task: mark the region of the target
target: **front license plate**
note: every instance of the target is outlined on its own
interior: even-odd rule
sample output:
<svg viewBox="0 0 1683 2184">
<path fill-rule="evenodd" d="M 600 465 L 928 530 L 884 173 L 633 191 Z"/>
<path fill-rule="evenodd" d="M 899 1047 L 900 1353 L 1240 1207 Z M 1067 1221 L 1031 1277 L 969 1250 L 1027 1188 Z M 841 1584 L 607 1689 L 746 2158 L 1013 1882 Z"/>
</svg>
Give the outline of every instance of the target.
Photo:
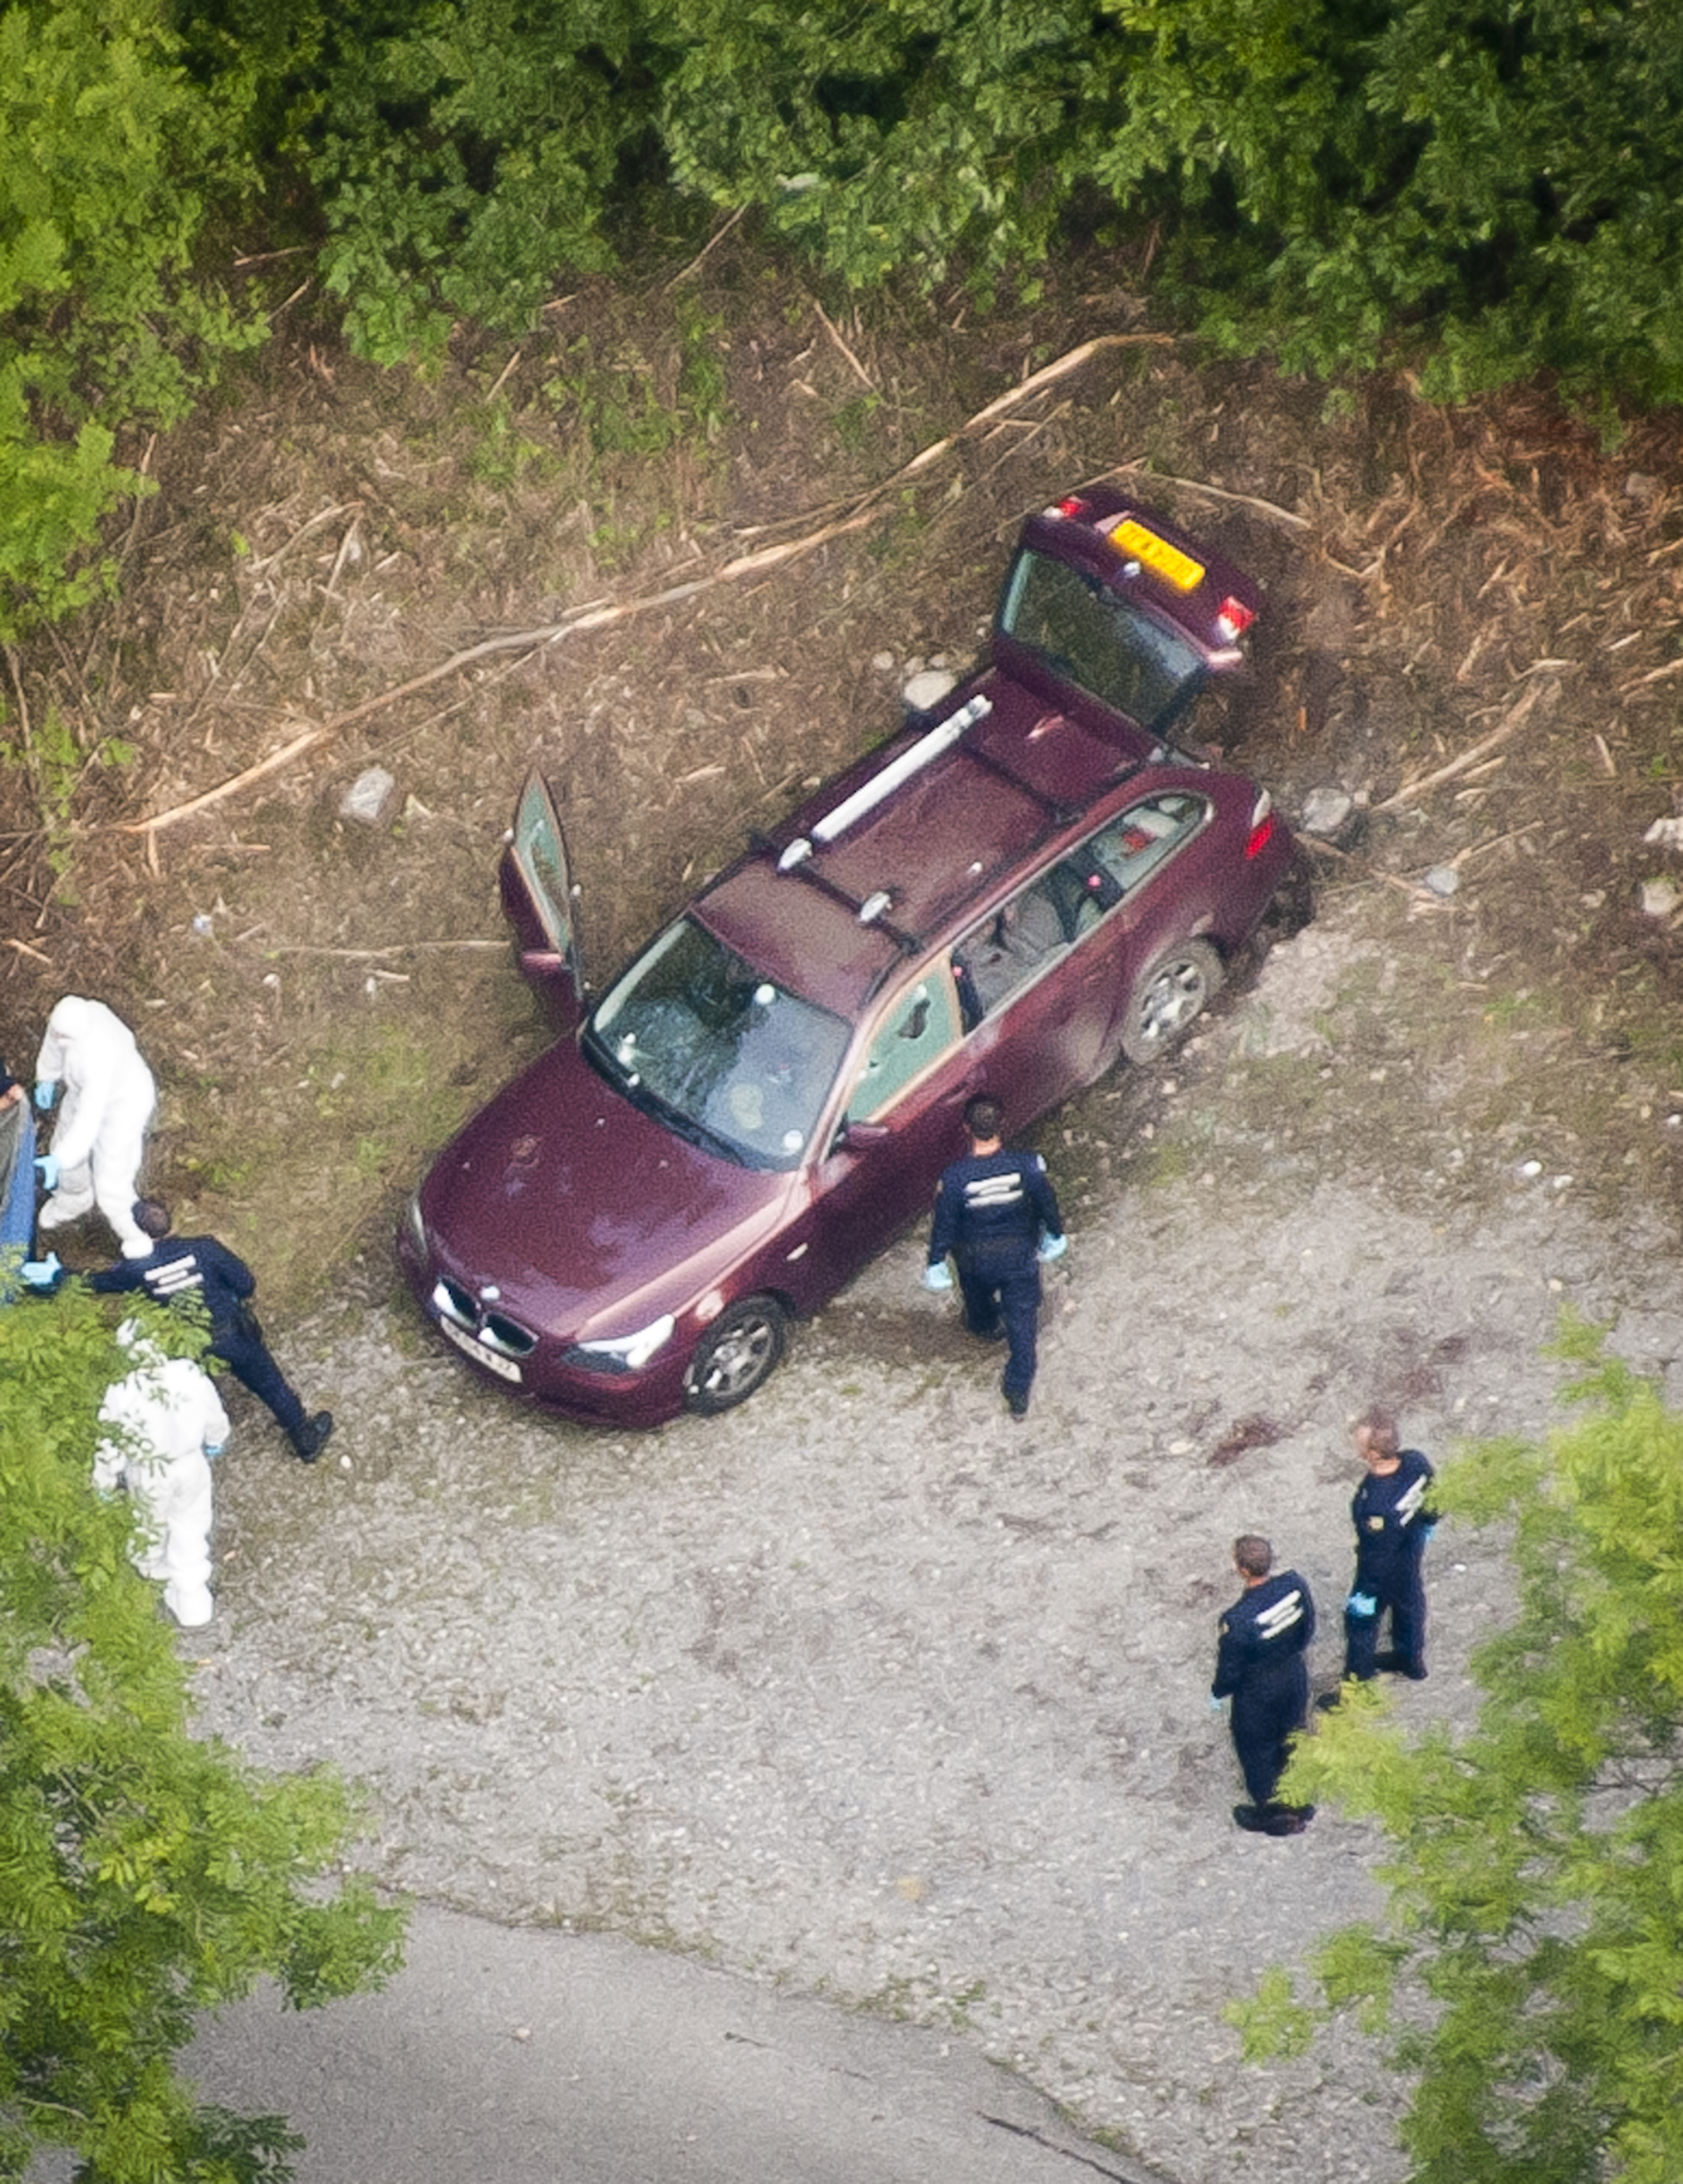
<svg viewBox="0 0 1683 2184">
<path fill-rule="evenodd" d="M 522 1377 L 520 1364 L 492 1351 L 475 1336 L 447 1318 L 440 1318 L 437 1323 L 448 1339 L 474 1361 L 508 1381 L 519 1383 Z"/>
<path fill-rule="evenodd" d="M 1112 545 L 1139 560 L 1178 588 L 1189 592 L 1201 581 L 1206 572 L 1204 566 L 1132 518 L 1119 524 L 1111 534 Z"/>
</svg>

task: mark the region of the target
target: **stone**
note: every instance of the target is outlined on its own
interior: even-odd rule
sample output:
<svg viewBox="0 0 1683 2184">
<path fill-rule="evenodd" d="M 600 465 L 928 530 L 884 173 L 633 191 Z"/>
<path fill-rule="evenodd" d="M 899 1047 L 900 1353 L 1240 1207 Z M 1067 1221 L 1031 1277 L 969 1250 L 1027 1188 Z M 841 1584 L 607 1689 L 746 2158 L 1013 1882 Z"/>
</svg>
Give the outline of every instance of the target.
<svg viewBox="0 0 1683 2184">
<path fill-rule="evenodd" d="M 1323 838 L 1334 837 L 1350 818 L 1354 809 L 1354 799 L 1349 793 L 1334 786 L 1322 786 L 1311 790 L 1304 801 L 1300 824 L 1303 832 Z"/>
<path fill-rule="evenodd" d="M 1429 868 L 1424 876 L 1424 885 L 1431 893 L 1445 899 L 1453 896 L 1459 890 L 1461 878 L 1459 872 L 1453 866 L 1441 865 Z"/>
<path fill-rule="evenodd" d="M 955 687 L 957 678 L 948 670 L 930 667 L 912 675 L 902 687 L 902 701 L 909 710 L 918 711 L 928 710 L 939 704 Z"/>
<path fill-rule="evenodd" d="M 340 817 L 371 827 L 382 826 L 390 816 L 398 788 L 394 777 L 384 768 L 376 765 L 365 770 L 346 791 L 339 807 Z"/>
<path fill-rule="evenodd" d="M 1643 915 L 1657 919 L 1668 918 L 1677 907 L 1681 898 L 1677 884 L 1667 877 L 1642 880 L 1640 888 L 1640 908 Z"/>
</svg>

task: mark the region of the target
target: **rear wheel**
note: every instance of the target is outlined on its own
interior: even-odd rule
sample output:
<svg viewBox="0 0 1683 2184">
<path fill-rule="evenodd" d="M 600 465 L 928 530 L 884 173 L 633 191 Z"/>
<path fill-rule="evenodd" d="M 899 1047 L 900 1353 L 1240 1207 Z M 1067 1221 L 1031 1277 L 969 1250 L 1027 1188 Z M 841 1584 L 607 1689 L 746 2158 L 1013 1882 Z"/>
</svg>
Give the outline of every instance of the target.
<svg viewBox="0 0 1683 2184">
<path fill-rule="evenodd" d="M 771 1296 L 754 1295 L 733 1305 L 714 1323 L 698 1346 L 685 1379 L 686 1401 L 690 1410 L 706 1416 L 719 1413 L 742 1402 L 759 1389 L 780 1361 L 786 1349 L 789 1320 L 783 1307 Z"/>
<path fill-rule="evenodd" d="M 1177 1045 L 1224 983 L 1221 957 L 1208 942 L 1188 939 L 1164 951 L 1140 974 L 1129 999 L 1120 1042 L 1123 1052 L 1136 1066 L 1152 1063 Z"/>
</svg>

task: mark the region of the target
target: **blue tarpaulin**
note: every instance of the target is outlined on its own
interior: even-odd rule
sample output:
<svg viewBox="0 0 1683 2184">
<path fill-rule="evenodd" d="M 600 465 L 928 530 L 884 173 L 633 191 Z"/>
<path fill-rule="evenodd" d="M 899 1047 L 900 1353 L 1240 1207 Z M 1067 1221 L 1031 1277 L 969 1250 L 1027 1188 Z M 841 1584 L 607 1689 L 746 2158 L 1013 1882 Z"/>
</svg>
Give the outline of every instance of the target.
<svg viewBox="0 0 1683 2184">
<path fill-rule="evenodd" d="M 33 1116 L 26 1100 L 0 1109 L 0 1302 L 9 1301 L 18 1288 L 15 1268 L 27 1256 L 33 1240 L 36 1208 L 36 1136 Z"/>
</svg>

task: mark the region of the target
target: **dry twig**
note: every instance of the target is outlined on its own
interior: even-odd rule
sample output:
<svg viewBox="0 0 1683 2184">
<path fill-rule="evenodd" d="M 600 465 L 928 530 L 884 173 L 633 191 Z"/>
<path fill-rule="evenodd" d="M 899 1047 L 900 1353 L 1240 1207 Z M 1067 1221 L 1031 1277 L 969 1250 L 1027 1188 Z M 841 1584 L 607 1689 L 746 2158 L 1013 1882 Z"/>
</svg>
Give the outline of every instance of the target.
<svg viewBox="0 0 1683 2184">
<path fill-rule="evenodd" d="M 845 341 L 822 304 L 814 298 L 813 308 L 839 351 L 867 390 L 872 393 L 877 392 L 874 383 L 853 350 Z"/>
<path fill-rule="evenodd" d="M 1408 782 L 1373 809 L 1378 813 L 1394 810 L 1448 781 L 1460 777 L 1518 730 L 1530 713 L 1544 686 L 1533 681 L 1495 730 L 1442 766 Z"/>
</svg>

